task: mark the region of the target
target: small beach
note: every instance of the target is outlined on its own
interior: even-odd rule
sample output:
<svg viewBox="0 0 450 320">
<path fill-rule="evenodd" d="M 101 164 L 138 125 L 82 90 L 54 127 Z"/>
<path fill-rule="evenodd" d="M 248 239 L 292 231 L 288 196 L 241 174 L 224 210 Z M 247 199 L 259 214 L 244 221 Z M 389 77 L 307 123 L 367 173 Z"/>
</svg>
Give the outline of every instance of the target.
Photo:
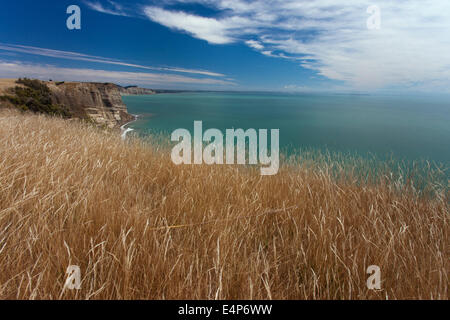
<svg viewBox="0 0 450 320">
<path fill-rule="evenodd" d="M 136 121 L 137 121 L 139 116 L 133 114 L 134 120 L 131 121 L 125 124 L 120 127 L 121 133 L 121 137 L 124 141 L 126 139 L 127 133 L 134 131 L 134 129 L 130 128 L 126 128 L 127 126 Z"/>
</svg>

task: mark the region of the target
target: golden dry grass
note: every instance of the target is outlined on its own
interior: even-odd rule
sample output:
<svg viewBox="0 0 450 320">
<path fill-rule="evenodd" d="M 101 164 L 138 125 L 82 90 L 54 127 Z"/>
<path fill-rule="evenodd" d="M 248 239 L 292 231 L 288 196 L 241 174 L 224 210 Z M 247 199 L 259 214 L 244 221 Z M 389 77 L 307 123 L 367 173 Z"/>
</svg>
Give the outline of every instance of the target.
<svg viewBox="0 0 450 320">
<path fill-rule="evenodd" d="M 9 90 L 7 89 L 13 88 L 16 86 L 20 86 L 22 87 L 24 85 L 18 84 L 16 83 L 17 79 L 6 79 L 0 78 L 0 94 L 4 94 Z"/>
<path fill-rule="evenodd" d="M 284 166 L 276 176 L 260 176 L 257 169 L 226 166 L 174 166 L 165 151 L 137 140 L 122 142 L 118 134 L 102 131 L 85 124 L 3 110 L 0 122 L 0 299 L 337 299 L 448 299 L 448 187 L 433 186 L 435 197 L 425 196 L 406 183 L 384 177 L 373 183 L 357 184 L 352 176 L 336 178 L 326 164 L 319 165 L 298 161 L 296 165 Z M 68 265 L 79 265 L 82 273 L 82 288 L 78 290 L 63 290 Z M 366 288 L 366 268 L 373 264 L 381 266 L 382 290 L 374 291 Z"/>
</svg>

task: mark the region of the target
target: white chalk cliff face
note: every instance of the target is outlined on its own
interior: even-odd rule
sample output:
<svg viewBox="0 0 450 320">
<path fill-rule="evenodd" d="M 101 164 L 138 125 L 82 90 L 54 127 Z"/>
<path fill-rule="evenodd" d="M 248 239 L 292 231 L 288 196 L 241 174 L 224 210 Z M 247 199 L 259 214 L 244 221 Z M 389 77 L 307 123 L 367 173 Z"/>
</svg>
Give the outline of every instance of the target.
<svg viewBox="0 0 450 320">
<path fill-rule="evenodd" d="M 125 96 L 128 95 L 150 95 L 155 94 L 155 91 L 154 91 L 150 89 L 142 88 L 135 86 L 130 86 L 128 87 L 119 87 L 119 90 L 121 94 Z"/>
<path fill-rule="evenodd" d="M 128 114 L 126 105 L 122 101 L 120 87 L 114 84 L 108 83 L 91 83 L 69 82 L 62 83 L 54 82 L 46 82 L 51 91 L 53 96 L 54 102 L 60 104 L 66 105 L 76 118 L 87 118 L 92 120 L 98 124 L 112 128 L 120 126 L 132 120 L 133 116 Z"/>
</svg>

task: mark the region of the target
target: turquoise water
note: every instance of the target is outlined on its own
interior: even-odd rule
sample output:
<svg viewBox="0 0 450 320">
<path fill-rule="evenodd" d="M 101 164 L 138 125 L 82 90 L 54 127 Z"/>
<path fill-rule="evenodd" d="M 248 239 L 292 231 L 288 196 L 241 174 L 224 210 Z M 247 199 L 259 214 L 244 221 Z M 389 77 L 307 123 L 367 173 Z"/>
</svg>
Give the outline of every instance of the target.
<svg viewBox="0 0 450 320">
<path fill-rule="evenodd" d="M 280 147 L 286 151 L 307 148 L 354 153 L 361 155 L 374 154 L 382 158 L 391 155 L 397 158 L 409 160 L 433 160 L 448 165 L 450 161 L 450 101 L 444 98 L 432 97 L 407 97 L 356 95 L 306 95 L 237 93 L 178 93 L 146 96 L 130 96 L 122 97 L 130 113 L 140 115 L 139 120 L 127 126 L 142 134 L 157 132 L 167 134 L 168 138 L 174 129 L 183 128 L 193 131 L 193 121 L 203 120 L 203 129 L 216 128 L 223 130 L 230 128 L 280 129 Z"/>
</svg>

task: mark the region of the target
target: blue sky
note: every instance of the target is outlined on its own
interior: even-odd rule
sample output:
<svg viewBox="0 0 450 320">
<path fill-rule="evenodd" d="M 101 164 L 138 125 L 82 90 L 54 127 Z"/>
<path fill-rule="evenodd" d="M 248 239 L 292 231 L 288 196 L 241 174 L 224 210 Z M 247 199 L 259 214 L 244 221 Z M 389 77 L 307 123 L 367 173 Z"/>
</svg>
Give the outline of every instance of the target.
<svg viewBox="0 0 450 320">
<path fill-rule="evenodd" d="M 124 85 L 137 85 L 152 88 L 187 89 L 244 90 L 363 92 L 386 91 L 415 92 L 449 92 L 450 83 L 450 0 L 346 0 L 274 0 L 256 1 L 234 0 L 202 0 L 124 1 L 96 0 L 74 1 L 29 1 L 20 0 L 2 3 L 0 14 L 0 78 L 24 76 L 46 79 L 113 82 Z M 81 8 L 81 30 L 67 30 L 67 7 L 74 4 Z M 367 8 L 375 4 L 380 16 L 380 28 L 368 28 L 367 21 L 374 13 Z"/>
</svg>

